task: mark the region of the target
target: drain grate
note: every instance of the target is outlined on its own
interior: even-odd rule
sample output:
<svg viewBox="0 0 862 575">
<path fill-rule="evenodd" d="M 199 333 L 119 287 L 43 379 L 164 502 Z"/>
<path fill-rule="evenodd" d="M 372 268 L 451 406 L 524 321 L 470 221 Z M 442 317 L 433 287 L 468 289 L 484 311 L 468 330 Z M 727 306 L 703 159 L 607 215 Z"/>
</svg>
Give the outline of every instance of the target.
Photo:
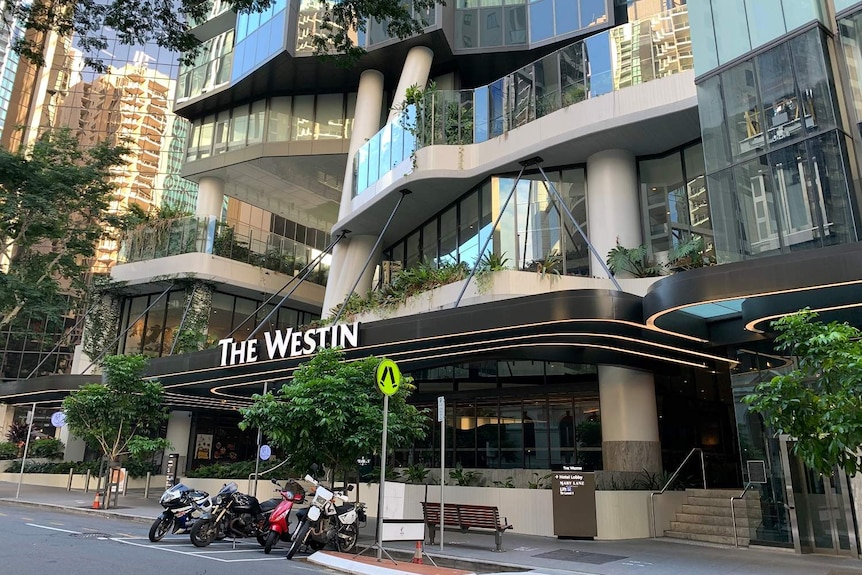
<svg viewBox="0 0 862 575">
<path fill-rule="evenodd" d="M 620 556 L 605 554 L 604 554 L 561 549 L 532 556 L 539 558 L 569 561 L 576 562 L 599 565 L 628 558 L 625 556 Z"/>
<path fill-rule="evenodd" d="M 99 533 L 97 532 L 93 533 L 87 532 L 89 533 L 75 533 L 70 535 L 74 538 L 93 539 L 109 538 L 113 535 L 106 533 Z"/>
</svg>

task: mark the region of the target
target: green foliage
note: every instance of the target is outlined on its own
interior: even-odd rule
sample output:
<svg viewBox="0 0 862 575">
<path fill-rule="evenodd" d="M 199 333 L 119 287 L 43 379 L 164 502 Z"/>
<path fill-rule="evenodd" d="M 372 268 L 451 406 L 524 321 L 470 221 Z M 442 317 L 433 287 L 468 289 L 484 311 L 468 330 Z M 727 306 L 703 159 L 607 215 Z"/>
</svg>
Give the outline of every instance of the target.
<svg viewBox="0 0 862 575">
<path fill-rule="evenodd" d="M 710 257 L 707 252 L 707 248 L 703 237 L 699 236 L 691 235 L 684 241 L 676 245 L 669 255 L 670 262 L 667 267 L 673 271 L 681 271 L 712 265 L 716 264 L 714 258 Z"/>
<path fill-rule="evenodd" d="M 38 440 L 32 441 L 29 447 L 29 456 L 36 458 L 42 458 L 55 459 L 63 457 L 65 446 L 62 441 L 55 439 L 40 439 Z"/>
<path fill-rule="evenodd" d="M 484 479 L 481 472 L 474 470 L 465 470 L 459 462 L 454 469 L 450 470 L 449 477 L 458 486 L 480 486 L 484 484 Z"/>
<path fill-rule="evenodd" d="M 168 416 L 162 403 L 164 392 L 161 383 L 142 379 L 142 374 L 148 359 L 141 355 L 115 355 L 104 358 L 102 368 L 105 373 L 105 383 L 85 385 L 70 394 L 63 402 L 63 409 L 71 432 L 92 447 L 99 450 L 110 462 L 118 461 L 122 455 L 129 454 L 141 457 L 170 446 L 164 438 L 151 439 L 159 430 L 160 425 Z"/>
<path fill-rule="evenodd" d="M 236 462 L 220 463 L 202 466 L 188 472 L 188 477 L 193 478 L 239 479 L 246 478 L 255 471 L 255 460 Z M 272 458 L 265 462 L 261 461 L 259 465 L 259 473 L 269 470 L 279 464 L 280 460 Z M 281 467 L 278 471 L 278 476 L 290 476 L 294 475 L 290 470 L 285 467 Z"/>
<path fill-rule="evenodd" d="M 83 474 L 89 470 L 93 476 L 97 474 L 100 468 L 100 461 L 74 462 L 69 461 L 57 462 L 38 462 L 28 461 L 25 467 L 25 473 L 40 474 L 68 474 L 69 470 L 72 469 L 74 474 Z M 7 468 L 7 473 L 19 473 L 21 470 L 21 461 L 16 461 Z"/>
<path fill-rule="evenodd" d="M 81 297 L 86 290 L 86 274 L 99 239 L 113 238 L 114 231 L 121 222 L 109 209 L 114 186 L 110 181 L 111 171 L 122 167 L 128 148 L 102 143 L 84 150 L 69 129 L 45 132 L 29 149 L 13 153 L 0 149 L 0 253 L 10 255 L 9 265 L 0 275 L 0 327 L 14 322 L 21 323 L 30 319 L 49 324 L 61 322 L 69 307 L 65 294 Z"/>
<path fill-rule="evenodd" d="M 777 376 L 756 386 L 753 393 L 743 398 L 753 411 L 762 415 L 766 425 L 781 434 L 787 434 L 796 440 L 792 451 L 809 467 L 822 475 L 830 475 L 835 466 L 854 476 L 860 467 L 859 449 L 862 444 L 862 331 L 846 323 L 833 322 L 825 324 L 816 320 L 817 314 L 806 309 L 772 322 L 772 327 L 779 333 L 775 340 L 777 349 L 797 358 L 797 366 L 789 373 Z"/>
<path fill-rule="evenodd" d="M 458 263 L 450 262 L 436 267 L 432 262 L 422 261 L 417 266 L 400 271 L 394 275 L 390 283 L 375 290 L 370 290 L 364 297 L 354 294 L 347 300 L 343 317 L 347 318 L 360 313 L 375 310 L 381 310 L 385 311 L 394 309 L 403 303 L 406 298 L 452 283 L 466 279 L 471 272 L 465 262 Z M 332 317 L 336 316 L 341 306 L 341 303 L 330 311 Z"/>
<path fill-rule="evenodd" d="M 500 271 L 508 269 L 509 260 L 506 256 L 506 252 L 499 254 L 490 252 L 487 253 L 481 258 L 480 263 L 479 270 L 496 271 Z"/>
<path fill-rule="evenodd" d="M 5 3 L 5 21 L 22 21 L 23 28 L 39 32 L 56 31 L 62 38 L 75 36 L 76 44 L 86 55 L 84 62 L 98 71 L 107 72 L 107 67 L 103 60 L 95 55 L 105 51 L 109 45 L 108 30 L 121 44 L 137 46 L 153 43 L 169 51 L 183 53 L 182 63 L 192 66 L 202 44 L 191 31 L 195 23 L 205 22 L 212 7 L 212 2 L 197 0 L 181 0 L 177 2 L 128 2 L 124 0 L 109 0 L 103 3 L 78 0 L 56 0 L 50 3 L 36 2 L 19 2 Z M 316 54 L 342 54 L 337 61 L 343 65 L 352 65 L 365 51 L 353 43 L 357 31 L 366 31 L 367 22 L 374 20 L 382 22 L 389 37 L 403 39 L 421 33 L 426 23 L 421 16 L 413 18 L 411 5 L 420 16 L 438 4 L 444 4 L 443 0 L 413 0 L 407 3 L 397 0 L 342 0 L 338 2 L 318 0 L 316 6 L 320 28 L 311 38 Z M 13 46 L 22 57 L 37 65 L 44 64 L 44 53 L 40 35 L 27 34 L 18 39 Z M 228 8 L 237 13 L 262 12 L 272 6 L 272 0 L 229 0 Z"/>
<path fill-rule="evenodd" d="M 646 245 L 641 245 L 635 248 L 626 248 L 618 243 L 615 247 L 608 252 L 606 261 L 609 269 L 613 275 L 628 274 L 636 278 L 655 277 L 663 275 L 663 267 L 650 259 L 648 255 L 648 249 Z"/>
<path fill-rule="evenodd" d="M 6 436 L 7 440 L 13 443 L 22 443 L 26 441 L 28 432 L 28 424 L 18 421 L 11 423 L 7 431 Z"/>
<path fill-rule="evenodd" d="M 550 480 L 553 474 L 540 475 L 539 473 L 533 472 L 533 480 L 528 480 L 528 489 L 547 489 L 551 488 L 551 484 Z"/>
<path fill-rule="evenodd" d="M 576 426 L 576 437 L 579 446 L 588 447 L 601 447 L 602 443 L 601 420 L 588 420 L 580 423 Z"/>
<path fill-rule="evenodd" d="M 7 460 L 14 459 L 18 456 L 19 450 L 17 443 L 7 442 L 0 442 L 0 460 Z"/>
<path fill-rule="evenodd" d="M 382 412 L 383 398 L 375 383 L 375 371 L 381 358 L 369 357 L 348 363 L 339 349 L 323 349 L 296 370 L 292 381 L 281 388 L 276 394 L 253 395 L 254 405 L 241 410 L 243 418 L 240 429 L 260 428 L 272 443 L 287 453 L 292 466 L 302 473 L 314 463 L 321 464 L 329 471 L 338 474 L 355 468 L 355 462 L 360 456 L 380 452 L 382 432 Z M 408 448 L 425 436 L 425 413 L 406 403 L 415 387 L 405 378 L 398 392 L 389 398 L 388 447 L 392 450 Z"/>
<path fill-rule="evenodd" d="M 401 112 L 401 125 L 417 139 L 417 149 L 429 145 L 458 145 L 473 144 L 474 134 L 472 91 L 463 92 L 457 91 L 439 91 L 435 82 L 431 81 L 425 89 L 413 85 L 406 90 L 404 102 L 398 108 Z M 465 93 L 470 95 L 470 100 L 464 100 Z"/>
<path fill-rule="evenodd" d="M 405 468 L 401 471 L 401 477 L 406 483 L 413 484 L 426 484 L 428 476 L 430 470 L 420 462 L 409 466 Z"/>
<path fill-rule="evenodd" d="M 494 487 L 501 488 L 515 488 L 514 476 L 509 476 L 503 481 L 496 480 L 492 482 Z"/>
</svg>

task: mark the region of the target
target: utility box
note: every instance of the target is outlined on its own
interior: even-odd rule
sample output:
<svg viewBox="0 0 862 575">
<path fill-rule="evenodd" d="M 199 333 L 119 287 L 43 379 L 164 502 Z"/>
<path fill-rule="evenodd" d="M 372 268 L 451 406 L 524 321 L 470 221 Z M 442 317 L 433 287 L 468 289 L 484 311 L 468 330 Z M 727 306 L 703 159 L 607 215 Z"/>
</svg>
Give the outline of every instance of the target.
<svg viewBox="0 0 862 575">
<path fill-rule="evenodd" d="M 564 464 L 554 466 L 552 476 L 552 496 L 554 523 L 554 533 L 560 538 L 594 538 L 597 534 L 596 503 L 596 484 L 594 471 L 584 471 L 582 466 Z"/>
</svg>

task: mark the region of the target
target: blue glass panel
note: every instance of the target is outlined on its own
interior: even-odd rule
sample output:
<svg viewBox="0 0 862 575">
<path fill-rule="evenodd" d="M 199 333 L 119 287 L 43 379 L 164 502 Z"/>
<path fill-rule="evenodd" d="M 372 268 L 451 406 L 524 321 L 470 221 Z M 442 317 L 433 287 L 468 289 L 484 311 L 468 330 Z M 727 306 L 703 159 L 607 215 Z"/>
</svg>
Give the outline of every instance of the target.
<svg viewBox="0 0 862 575">
<path fill-rule="evenodd" d="M 248 28 L 248 14 L 238 14 L 237 18 L 235 30 L 235 39 L 236 43 L 240 42 L 246 37 Z"/>
<path fill-rule="evenodd" d="M 777 17 L 781 12 L 781 0 L 746 0 L 746 5 L 752 49 L 760 46 L 782 35 L 786 32 L 783 18 Z"/>
<path fill-rule="evenodd" d="M 505 111 L 503 98 L 505 89 L 503 80 L 501 79 L 494 82 L 488 86 L 489 90 L 490 124 L 489 137 L 492 138 L 502 134 L 504 126 L 503 122 Z"/>
<path fill-rule="evenodd" d="M 601 24 L 607 24 L 608 21 L 606 5 L 604 0 L 580 0 L 580 27 L 584 28 Z M 558 3 L 558 11 L 559 9 L 559 1 Z M 564 2 L 568 4 L 571 2 Z"/>
<path fill-rule="evenodd" d="M 688 11 L 691 34 L 695 71 L 696 75 L 700 75 L 719 66 L 711 6 L 709 2 L 694 2 L 688 6 Z"/>
<path fill-rule="evenodd" d="M 354 195 L 357 195 L 363 192 L 368 186 L 368 148 L 366 144 L 357 151 L 355 164 L 356 178 L 356 182 L 354 191 Z"/>
<path fill-rule="evenodd" d="M 502 8 L 486 8 L 480 10 L 479 19 L 480 17 L 480 41 L 482 46 L 499 46 L 503 44 L 503 15 Z"/>
<path fill-rule="evenodd" d="M 588 80 L 588 89 L 589 97 L 593 97 L 611 92 L 613 88 L 613 80 L 611 66 L 611 58 L 609 36 L 608 32 L 603 32 L 584 40 L 585 53 L 590 73 Z"/>
<path fill-rule="evenodd" d="M 713 3 L 713 18 L 718 51 L 719 62 L 724 63 L 750 51 L 751 47 L 748 31 L 744 0 L 718 0 Z"/>
<path fill-rule="evenodd" d="M 407 130 L 403 130 L 403 135 L 404 140 L 403 149 L 403 156 L 405 159 L 411 156 L 416 149 L 416 140 L 414 134 Z M 406 113 L 407 114 L 406 125 L 415 125 L 416 119 L 416 107 L 412 105 L 407 108 Z"/>
<path fill-rule="evenodd" d="M 380 151 L 380 133 L 374 135 L 369 142 L 368 155 L 368 167 L 369 165 L 368 176 L 369 186 L 376 182 L 379 178 L 380 174 L 380 167 L 379 163 Z"/>
<path fill-rule="evenodd" d="M 536 0 L 531 2 L 529 7 L 530 17 L 530 42 L 536 42 L 550 38 L 554 35 L 553 18 L 553 5 L 552 0 Z"/>
<path fill-rule="evenodd" d="M 383 175 L 391 170 L 391 149 L 390 149 L 392 125 L 388 124 L 380 133 L 380 158 L 379 162 L 380 166 L 380 175 Z"/>
<path fill-rule="evenodd" d="M 483 86 L 476 89 L 474 93 L 474 113 L 475 117 L 474 132 L 474 141 L 478 143 L 483 142 L 489 139 L 489 130 L 490 126 L 489 119 L 489 90 L 488 86 Z"/>
<path fill-rule="evenodd" d="M 822 23 L 826 23 L 823 6 L 821 0 L 782 0 L 784 11 L 784 20 L 788 31 L 793 30 L 805 24 L 814 20 L 818 20 Z M 839 0 L 835 0 L 836 11 L 840 10 L 839 5 Z"/>
<path fill-rule="evenodd" d="M 556 35 L 564 34 L 575 31 L 580 27 L 577 2 L 570 0 L 556 0 L 555 20 L 556 30 Z"/>
<path fill-rule="evenodd" d="M 404 128 L 399 124 L 392 124 L 391 153 L 391 164 L 392 168 L 398 165 L 405 158 L 404 143 Z"/>
<path fill-rule="evenodd" d="M 836 13 L 855 5 L 859 3 L 859 0 L 834 0 L 835 9 Z"/>
</svg>

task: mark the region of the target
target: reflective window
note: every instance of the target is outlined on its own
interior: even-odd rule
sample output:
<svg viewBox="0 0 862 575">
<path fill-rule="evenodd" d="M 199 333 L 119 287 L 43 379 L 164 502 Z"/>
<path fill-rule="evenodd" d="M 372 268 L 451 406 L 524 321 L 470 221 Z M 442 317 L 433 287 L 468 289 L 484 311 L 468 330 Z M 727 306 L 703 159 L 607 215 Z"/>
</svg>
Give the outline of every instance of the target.
<svg viewBox="0 0 862 575">
<path fill-rule="evenodd" d="M 836 13 L 841 11 L 857 4 L 859 0 L 833 0 Z"/>
<path fill-rule="evenodd" d="M 252 103 L 248 126 L 248 145 L 259 143 L 263 142 L 263 137 L 266 107 L 266 100 L 260 100 Z"/>
<path fill-rule="evenodd" d="M 745 0 L 745 5 L 748 21 L 750 25 L 749 29 L 752 49 L 760 46 L 784 34 L 786 30 L 784 20 L 781 16 L 781 9 L 782 0 Z M 720 12 L 725 9 L 716 7 Z M 722 4 L 727 0 L 720 0 Z"/>
<path fill-rule="evenodd" d="M 773 180 L 768 166 L 763 157 L 738 166 L 733 169 L 736 197 L 740 212 L 739 217 L 743 232 L 743 243 L 744 255 L 756 256 L 779 253 L 781 248 Z"/>
<path fill-rule="evenodd" d="M 527 43 L 527 24 L 526 7 L 522 5 L 505 8 L 505 21 L 506 25 L 505 38 L 506 45 L 521 45 Z"/>
<path fill-rule="evenodd" d="M 838 126 L 834 84 L 830 74 L 831 68 L 828 52 L 823 44 L 823 38 L 821 30 L 813 30 L 790 41 L 790 50 L 793 60 L 793 66 L 801 100 L 799 113 L 804 129 L 809 132 L 820 131 Z"/>
<path fill-rule="evenodd" d="M 456 48 L 460 48 L 467 49 L 479 46 L 478 37 L 478 20 L 479 14 L 478 10 L 457 10 L 455 18 L 455 40 Z"/>
<path fill-rule="evenodd" d="M 343 138 L 344 125 L 344 102 L 342 94 L 325 94 L 317 96 L 315 115 L 315 139 L 339 139 Z"/>
<path fill-rule="evenodd" d="M 578 9 L 578 2 L 572 1 L 561 2 L 560 0 L 556 0 L 555 19 L 555 31 L 556 35 L 566 34 L 575 31 L 581 27 L 579 20 Z"/>
<path fill-rule="evenodd" d="M 605 24 L 608 20 L 607 16 L 605 0 L 579 0 L 580 10 L 580 27 L 585 28 L 601 24 Z M 568 11 L 572 9 L 568 7 L 570 3 L 566 0 L 557 0 L 557 10 L 559 11 L 564 3 Z"/>
<path fill-rule="evenodd" d="M 230 116 L 230 110 L 223 110 L 217 114 L 213 138 L 213 153 L 218 154 L 226 151 L 229 138 Z"/>
<path fill-rule="evenodd" d="M 824 8 L 822 4 L 822 0 L 782 0 L 784 11 L 784 19 L 787 31 L 793 30 L 813 20 L 817 20 L 824 23 L 826 22 L 824 15 Z M 837 5 L 840 2 L 836 1 L 836 10 L 840 10 Z M 756 25 L 762 25 L 763 22 L 758 21 Z"/>
<path fill-rule="evenodd" d="M 770 144 L 774 145 L 781 141 L 804 135 L 801 106 L 794 82 L 789 51 L 789 44 L 785 43 L 757 57 L 757 71 L 765 119 L 766 138 Z"/>
<path fill-rule="evenodd" d="M 538 42 L 550 38 L 554 35 L 554 17 L 553 13 L 554 9 L 552 0 L 531 0 L 529 5 L 530 19 L 530 42 Z"/>
<path fill-rule="evenodd" d="M 479 198 L 477 192 L 472 192 L 459 202 L 459 260 L 466 263 L 471 266 L 475 265 L 479 255 L 478 231 L 479 229 Z"/>
<path fill-rule="evenodd" d="M 757 154 L 765 148 L 765 141 L 763 123 L 763 112 L 757 89 L 754 62 L 750 60 L 740 64 L 721 74 L 721 83 L 726 115 L 726 123 L 731 151 L 734 158 L 740 158 Z"/>
<path fill-rule="evenodd" d="M 689 18 L 691 29 L 691 39 L 695 56 L 694 62 L 695 71 L 698 76 L 719 66 L 719 62 L 711 6 L 710 2 L 703 1 L 699 2 L 693 2 L 688 6 Z"/>
<path fill-rule="evenodd" d="M 314 100 L 314 95 L 306 95 L 304 96 L 295 96 L 293 104 L 292 131 L 292 140 L 311 140 L 313 136 Z"/>
<path fill-rule="evenodd" d="M 248 105 L 233 108 L 229 133 L 229 141 L 228 145 L 229 149 L 236 149 L 245 146 L 249 118 Z"/>
<path fill-rule="evenodd" d="M 291 101 L 291 97 L 275 97 L 270 100 L 270 108 L 268 121 L 267 140 L 271 142 L 288 141 L 290 137 Z"/>
<path fill-rule="evenodd" d="M 721 63 L 729 61 L 750 51 L 751 45 L 748 33 L 748 26 L 744 0 L 720 0 L 719 4 L 713 1 L 713 16 L 719 61 Z"/>
<path fill-rule="evenodd" d="M 708 172 L 714 172 L 730 165 L 730 157 L 727 136 L 727 127 L 724 120 L 724 107 L 721 90 L 721 84 L 719 76 L 715 76 L 697 86 L 698 108 L 706 164 Z"/>
<path fill-rule="evenodd" d="M 409 268 L 417 265 L 420 261 L 421 252 L 420 247 L 420 235 L 419 231 L 417 231 L 407 237 L 405 245 L 405 266 Z"/>
<path fill-rule="evenodd" d="M 671 220 L 688 224 L 688 214 L 680 153 L 673 153 L 662 158 L 639 161 L 641 197 L 645 219 L 644 234 L 653 252 L 661 252 L 670 250 L 680 238 L 674 235 L 674 230 L 671 226 Z"/>
<path fill-rule="evenodd" d="M 457 263 L 458 259 L 457 246 L 457 218 L 456 207 L 454 206 L 441 214 L 440 219 L 440 251 L 438 264 Z"/>
<path fill-rule="evenodd" d="M 425 262 L 433 262 L 437 261 L 438 254 L 437 227 L 438 223 L 436 219 L 434 219 L 423 227 L 422 232 L 422 257 Z"/>
<path fill-rule="evenodd" d="M 479 16 L 481 24 L 480 39 L 482 46 L 501 46 L 503 43 L 503 12 L 502 8 L 485 8 L 480 10 Z"/>
</svg>

